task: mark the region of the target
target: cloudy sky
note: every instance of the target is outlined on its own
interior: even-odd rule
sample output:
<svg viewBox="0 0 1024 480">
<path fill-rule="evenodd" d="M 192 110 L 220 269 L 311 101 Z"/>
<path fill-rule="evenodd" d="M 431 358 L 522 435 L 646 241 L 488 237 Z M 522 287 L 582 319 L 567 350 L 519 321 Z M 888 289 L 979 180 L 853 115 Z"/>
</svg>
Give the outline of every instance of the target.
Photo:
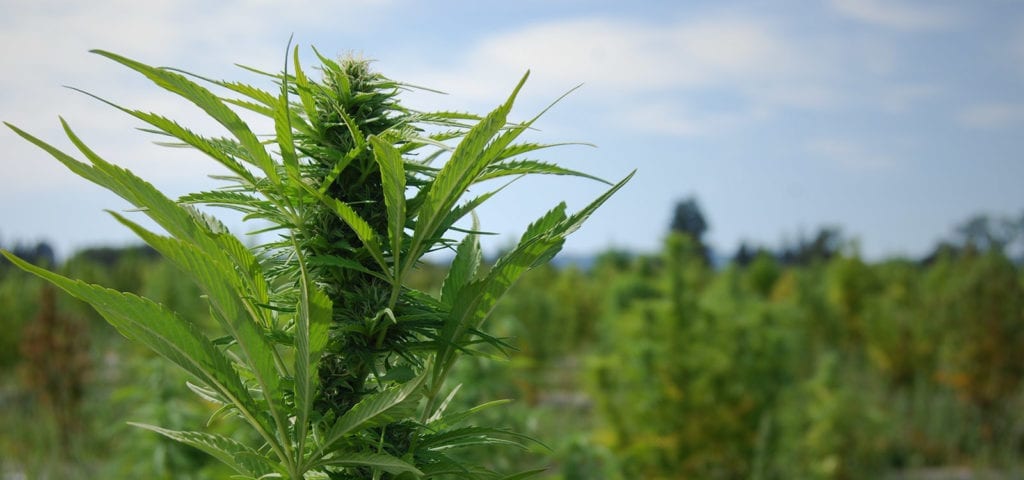
<svg viewBox="0 0 1024 480">
<path fill-rule="evenodd" d="M 129 168 L 174 195 L 216 185 L 204 176 L 219 171 L 198 154 L 155 146 L 139 124 L 103 104 L 62 86 L 75 86 L 124 105 L 161 112 L 202 129 L 212 127 L 195 110 L 122 67 L 87 52 L 94 47 L 111 50 L 151 64 L 173 66 L 209 76 L 259 83 L 263 80 L 233 66 L 237 62 L 277 72 L 282 65 L 289 36 L 304 49 L 307 67 L 313 64 L 308 45 L 328 54 L 355 53 L 375 60 L 377 69 L 392 78 L 449 92 L 445 95 L 414 93 L 405 100 L 414 107 L 486 111 L 502 101 L 526 69 L 533 73 L 513 116 L 524 120 L 577 84 L 583 85 L 541 120 L 532 140 L 591 142 L 597 147 L 567 147 L 543 152 L 543 158 L 614 180 L 637 168 L 636 178 L 572 239 L 566 249 L 579 254 L 614 247 L 651 251 L 659 247 L 676 200 L 696 195 L 711 225 L 710 240 L 720 251 L 731 253 L 742 240 L 772 246 L 830 224 L 859 239 L 862 253 L 869 258 L 922 254 L 972 214 L 1017 215 L 1024 207 L 1024 4 L 1017 0 L 944 1 L 877 0 L 665 1 L 524 0 L 516 2 L 427 1 L 117 0 L 94 2 L 0 0 L 0 118 L 61 146 L 67 146 L 58 127 L 58 114 L 107 159 Z M 122 200 L 66 172 L 61 165 L 5 129 L 0 134 L 0 244 L 48 240 L 64 255 L 82 246 L 129 243 L 132 237 L 102 210 L 126 208 Z M 578 209 L 603 189 L 585 180 L 552 178 L 520 182 L 480 212 L 484 228 L 501 234 L 490 243 L 500 247 L 559 199 Z"/>
</svg>

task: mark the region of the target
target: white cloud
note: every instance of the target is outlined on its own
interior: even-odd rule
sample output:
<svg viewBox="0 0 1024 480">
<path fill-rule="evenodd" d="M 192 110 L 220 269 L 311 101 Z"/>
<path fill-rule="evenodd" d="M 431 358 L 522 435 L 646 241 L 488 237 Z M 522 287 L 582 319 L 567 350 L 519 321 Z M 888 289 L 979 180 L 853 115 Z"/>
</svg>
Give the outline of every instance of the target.
<svg viewBox="0 0 1024 480">
<path fill-rule="evenodd" d="M 863 172 L 870 172 L 887 171 L 899 165 L 899 161 L 890 154 L 879 153 L 870 147 L 848 139 L 838 138 L 819 138 L 805 143 L 805 151 L 813 157 L 825 160 L 843 170 L 856 173 Z"/>
<path fill-rule="evenodd" d="M 530 69 L 537 72 L 540 81 L 560 86 L 571 85 L 584 81 L 589 89 L 600 90 L 601 94 L 612 93 L 627 95 L 634 91 L 655 91 L 707 85 L 722 81 L 734 82 L 751 77 L 774 79 L 787 75 L 800 62 L 791 45 L 769 26 L 752 20 L 725 19 L 659 24 L 602 18 L 582 18 L 534 25 L 485 38 L 473 48 L 455 71 L 424 72 L 423 76 L 457 87 L 460 93 L 492 97 L 504 92 L 508 77 Z M 503 82 L 479 81 L 483 79 L 507 79 Z"/>
<path fill-rule="evenodd" d="M 646 103 L 625 109 L 618 118 L 622 126 L 650 134 L 674 136 L 704 136 L 720 134 L 762 118 L 768 114 L 762 109 L 710 112 L 683 105 Z"/>
<path fill-rule="evenodd" d="M 854 19 L 874 25 L 900 30 L 925 30 L 942 29 L 957 25 L 957 16 L 950 9 L 937 6 L 932 2 L 912 2 L 889 0 L 831 0 L 830 5 L 841 14 Z"/>
<path fill-rule="evenodd" d="M 973 128 L 988 129 L 999 129 L 1024 124 L 1024 104 L 989 103 L 970 106 L 961 112 L 958 119 L 962 125 Z"/>
<path fill-rule="evenodd" d="M 525 102 L 543 102 L 531 97 L 530 91 L 547 92 L 543 101 L 550 100 L 550 92 L 560 92 L 582 82 L 585 87 L 575 95 L 608 112 L 607 116 L 643 131 L 675 135 L 703 135 L 722 128 L 731 128 L 764 118 L 781 109 L 816 109 L 832 107 L 842 99 L 826 80 L 836 68 L 834 58 L 809 51 L 805 45 L 794 41 L 779 25 L 765 18 L 720 15 L 666 22 L 587 17 L 534 24 L 485 37 L 452 64 L 439 65 L 404 62 L 404 79 L 448 91 L 487 104 L 497 104 L 510 90 L 516 78 L 528 69 L 532 71 Z M 701 112 L 695 107 L 683 108 L 693 100 L 725 91 L 736 105 L 723 112 Z"/>
</svg>

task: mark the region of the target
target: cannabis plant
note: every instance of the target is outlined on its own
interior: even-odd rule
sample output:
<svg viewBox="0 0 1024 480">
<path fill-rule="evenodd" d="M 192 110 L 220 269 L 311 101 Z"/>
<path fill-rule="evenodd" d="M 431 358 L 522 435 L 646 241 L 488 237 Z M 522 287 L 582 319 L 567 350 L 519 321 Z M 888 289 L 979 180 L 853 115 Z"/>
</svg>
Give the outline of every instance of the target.
<svg viewBox="0 0 1024 480">
<path fill-rule="evenodd" d="M 143 344 L 191 373 L 190 389 L 203 399 L 222 406 L 215 415 L 251 429 L 257 444 L 202 431 L 177 431 L 150 425 L 139 426 L 203 450 L 235 469 L 239 478 L 330 479 L 500 478 L 482 466 L 460 462 L 457 450 L 479 444 L 523 445 L 531 440 L 512 431 L 472 424 L 472 414 L 499 401 L 455 413 L 446 408 L 459 388 L 445 382 L 458 358 L 487 347 L 508 348 L 482 328 L 496 302 L 522 273 L 553 258 L 566 237 L 629 179 L 624 179 L 576 214 L 569 215 L 563 202 L 529 226 L 516 246 L 484 269 L 474 210 L 504 187 L 468 198 L 467 189 L 484 181 L 534 174 L 591 176 L 523 156 L 554 145 L 517 141 L 538 118 L 515 124 L 507 119 L 526 76 L 517 83 L 507 101 L 486 115 L 414 111 L 400 105 L 398 94 L 411 88 L 372 71 L 367 61 L 351 58 L 332 60 L 317 53 L 323 78 L 314 81 L 303 72 L 296 47 L 280 74 L 247 69 L 270 79 L 272 91 L 237 82 L 210 79 L 169 68 L 157 68 L 105 51 L 94 51 L 143 75 L 157 85 L 196 105 L 226 130 L 228 136 L 205 136 L 161 115 L 109 104 L 146 123 L 146 130 L 162 137 L 161 143 L 195 148 L 228 170 L 223 188 L 172 199 L 127 170 L 110 163 L 85 144 L 62 119 L 63 130 L 85 160 L 77 159 L 11 124 L 7 126 L 81 176 L 121 196 L 165 230 L 167 235 L 148 230 L 120 213 L 110 213 L 200 286 L 218 328 L 211 330 L 148 299 L 67 278 L 4 253 L 13 263 L 89 303 L 127 338 Z M 411 289 L 402 282 L 427 253 L 445 248 L 455 254 L 438 296 Z M 250 249 L 209 213 L 208 206 L 229 207 L 260 223 L 270 240 Z M 273 121 L 274 133 L 263 138 L 252 131 L 242 116 L 263 116 Z"/>
</svg>

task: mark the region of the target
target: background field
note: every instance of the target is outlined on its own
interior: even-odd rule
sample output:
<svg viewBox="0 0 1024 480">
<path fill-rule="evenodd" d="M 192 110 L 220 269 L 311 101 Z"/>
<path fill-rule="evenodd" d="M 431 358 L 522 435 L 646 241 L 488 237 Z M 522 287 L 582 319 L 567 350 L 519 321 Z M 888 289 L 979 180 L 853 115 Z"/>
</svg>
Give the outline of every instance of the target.
<svg viewBox="0 0 1024 480">
<path fill-rule="evenodd" d="M 549 466 L 547 478 L 579 479 L 624 478 L 772 479 L 943 478 L 1016 478 L 1024 472 L 1024 384 L 1024 273 L 1013 253 L 1020 225 L 978 218 L 964 224 L 925 258 L 867 262 L 858 257 L 855 244 L 833 228 L 775 251 L 746 246 L 734 255 L 712 254 L 702 242 L 701 224 L 686 221 L 696 204 L 682 201 L 658 253 L 607 251 L 593 257 L 565 259 L 530 273 L 500 305 L 493 328 L 518 349 L 466 364 L 457 374 L 466 404 L 493 398 L 513 398 L 511 405 L 490 411 L 490 421 L 536 436 L 552 450 L 474 452 L 496 466 Z M 125 424 L 130 420 L 183 428 L 202 424 L 214 411 L 186 391 L 183 374 L 122 338 L 93 312 L 6 264 L 0 270 L 0 472 L 11 478 L 111 478 L 190 479 L 223 478 L 226 472 L 200 453 Z M 200 293 L 147 248 L 82 250 L 62 263 L 60 269 L 77 277 L 149 296 L 191 317 L 206 318 Z M 417 288 L 435 292 L 445 272 L 426 263 L 408 279 Z M 21 254 L 42 263 L 55 261 L 45 245 L 19 247 Z"/>
</svg>

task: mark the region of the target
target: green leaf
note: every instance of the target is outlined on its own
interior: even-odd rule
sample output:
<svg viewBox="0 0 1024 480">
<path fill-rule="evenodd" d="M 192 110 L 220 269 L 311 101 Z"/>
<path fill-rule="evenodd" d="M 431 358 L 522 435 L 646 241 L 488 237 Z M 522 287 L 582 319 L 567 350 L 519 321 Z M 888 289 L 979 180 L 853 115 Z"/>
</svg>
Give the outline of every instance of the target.
<svg viewBox="0 0 1024 480">
<path fill-rule="evenodd" d="M 45 279 L 75 297 L 89 304 L 125 337 L 141 343 L 184 369 L 236 407 L 241 415 L 272 445 L 277 445 L 263 420 L 260 410 L 226 357 L 201 333 L 196 325 L 182 319 L 163 307 L 147 299 L 70 279 L 30 264 L 5 251 L 0 252 L 9 260 L 21 269 Z"/>
<path fill-rule="evenodd" d="M 255 184 L 255 179 L 247 169 L 226 153 L 221 144 L 212 140 L 198 135 L 170 119 L 156 114 L 125 108 L 93 94 L 76 88 L 71 88 L 74 90 L 94 98 L 156 127 L 157 131 L 176 138 L 209 156 L 228 169 L 251 184 Z"/>
<path fill-rule="evenodd" d="M 458 345 L 464 342 L 467 332 L 478 328 L 489 315 L 496 303 L 523 273 L 551 259 L 561 248 L 566 236 L 573 232 L 600 206 L 632 178 L 633 172 L 573 216 L 566 217 L 564 203 L 553 209 L 528 227 L 516 247 L 498 260 L 484 279 L 468 283 L 460 290 L 452 307 L 450 315 L 440 333 L 440 346 L 433 372 L 432 389 L 438 389 L 458 354 Z"/>
<path fill-rule="evenodd" d="M 450 308 L 454 301 L 458 292 L 475 277 L 477 269 L 482 261 L 482 255 L 477 235 L 468 234 L 459 245 L 441 289 L 441 300 L 443 304 Z"/>
<path fill-rule="evenodd" d="M 518 93 L 526 81 L 528 73 L 521 79 L 506 102 L 490 113 L 467 133 L 430 185 L 429 190 L 419 211 L 409 255 L 416 259 L 422 252 L 423 244 L 426 240 L 436 238 L 439 234 L 438 230 L 449 211 L 457 202 L 463 193 L 475 180 L 488 163 L 488 159 L 484 154 L 493 138 L 505 127 L 507 116 Z"/>
<path fill-rule="evenodd" d="M 255 102 L 232 98 L 221 98 L 227 104 L 237 106 L 264 116 L 270 118 L 274 118 L 274 109 Z"/>
<path fill-rule="evenodd" d="M 565 93 L 546 107 L 539 113 L 529 120 L 516 125 L 507 129 L 490 143 L 483 154 L 488 164 L 496 161 L 503 160 L 512 156 L 546 147 L 545 145 L 539 144 L 526 144 L 514 145 L 511 143 L 534 124 L 539 118 L 556 104 L 578 88 L 577 86 Z"/>
<path fill-rule="evenodd" d="M 335 443 L 351 432 L 355 432 L 379 422 L 386 422 L 391 420 L 387 415 L 389 411 L 404 403 L 412 394 L 418 390 L 425 377 L 422 375 L 404 384 L 378 393 L 367 395 L 334 423 L 328 432 L 320 448 L 322 450 L 329 448 Z"/>
<path fill-rule="evenodd" d="M 628 175 L 587 206 L 566 220 L 562 222 L 558 229 L 558 234 L 564 237 L 574 232 L 602 205 L 613 195 L 625 185 L 636 174 L 635 170 Z"/>
<path fill-rule="evenodd" d="M 385 454 L 350 452 L 336 452 L 329 458 L 318 462 L 317 467 L 326 466 L 332 466 L 349 467 L 358 466 L 376 468 L 393 475 L 405 473 L 410 473 L 414 475 L 424 475 L 421 471 L 414 466 L 396 457 Z"/>
<path fill-rule="evenodd" d="M 251 275 L 244 278 L 250 285 L 249 293 L 261 299 L 265 298 L 265 283 L 255 258 L 234 236 L 213 233 L 207 218 L 193 209 L 183 207 L 165 196 L 159 190 L 127 170 L 107 162 L 94 152 L 77 137 L 65 121 L 60 119 L 68 139 L 91 161 L 92 165 L 80 162 L 48 144 L 10 125 L 15 132 L 45 150 L 75 173 L 113 192 L 141 210 L 174 237 L 192 243 L 204 252 L 216 258 L 224 258 L 225 253 L 230 252 L 236 268 Z"/>
<path fill-rule="evenodd" d="M 175 240 L 160 240 L 154 235 L 142 229 L 133 229 L 145 238 L 149 237 L 164 248 L 164 253 L 177 260 L 180 266 L 197 276 L 197 280 L 206 281 L 205 286 L 211 290 L 211 298 L 216 299 L 225 324 L 234 327 L 233 332 L 263 383 L 264 393 L 273 404 L 279 403 L 283 397 L 276 386 L 281 376 L 273 369 L 273 359 L 269 355 L 269 347 L 249 319 L 240 314 L 243 310 L 230 300 L 237 287 L 230 282 L 241 277 L 248 285 L 245 296 L 254 298 L 259 303 L 265 303 L 266 295 L 265 281 L 252 254 L 234 237 L 213 232 L 206 223 L 198 222 L 196 214 L 170 200 L 151 185 L 124 169 L 111 164 L 98 156 L 79 139 L 62 119 L 62 123 L 69 138 L 90 160 L 94 165 L 82 163 L 44 142 L 10 125 L 15 132 L 48 152 L 74 172 L 112 191 L 141 209 L 167 231 L 175 236 Z M 225 272 L 237 271 L 246 272 L 249 276 L 235 277 L 226 282 L 208 270 L 210 265 L 220 265 Z M 249 307 L 248 312 L 252 318 L 260 319 L 259 311 Z M 134 224 L 119 216 L 131 228 Z M 283 427 L 284 420 L 278 415 L 279 423 Z"/>
<path fill-rule="evenodd" d="M 456 425 L 464 421 L 482 411 L 491 408 L 511 403 L 510 399 L 501 399 L 487 402 L 476 406 L 469 409 L 457 412 L 440 415 L 428 421 L 428 425 L 431 429 L 440 430 Z"/>
<path fill-rule="evenodd" d="M 525 175 L 536 174 L 570 176 L 580 177 L 598 181 L 610 185 L 610 183 L 597 177 L 581 172 L 564 168 L 554 164 L 544 162 L 529 160 L 517 160 L 497 163 L 492 164 L 486 168 L 482 174 L 478 177 L 477 182 L 479 182 L 512 175 Z"/>
<path fill-rule="evenodd" d="M 357 212 L 344 202 L 321 193 L 307 186 L 308 192 L 318 197 L 323 204 L 332 209 L 335 214 L 351 228 L 384 272 L 388 270 L 388 265 L 383 256 L 378 235 L 368 223 Z"/>
<path fill-rule="evenodd" d="M 392 259 L 394 270 L 393 282 L 397 284 L 401 282 L 400 260 L 399 255 L 404 235 L 404 229 L 406 220 L 405 201 L 406 180 L 404 168 L 404 162 L 400 153 L 395 147 L 376 136 L 371 136 L 370 141 L 375 159 L 380 169 L 382 186 L 387 213 Z"/>
<path fill-rule="evenodd" d="M 287 85 L 283 83 L 281 95 L 273 111 L 273 116 L 276 136 L 275 136 L 279 149 L 283 164 L 292 182 L 301 182 L 302 180 L 299 170 L 298 157 L 295 147 L 292 134 L 291 112 L 288 97 Z"/>
<path fill-rule="evenodd" d="M 126 170 L 103 160 L 78 139 L 65 121 L 61 118 L 61 123 L 70 140 L 91 160 L 92 165 L 81 162 L 47 143 L 9 124 L 5 124 L 22 137 L 46 151 L 73 172 L 90 181 L 111 191 L 142 210 L 168 232 L 176 237 L 189 239 L 197 243 L 204 241 L 197 226 L 190 215 L 148 183 Z M 207 244 L 213 243 L 206 239 Z"/>
<path fill-rule="evenodd" d="M 215 120 L 230 131 L 244 147 L 255 165 L 260 168 L 273 184 L 278 184 L 279 180 L 275 165 L 270 156 L 256 136 L 239 116 L 229 108 L 213 93 L 182 75 L 165 69 L 156 68 L 107 51 L 99 50 L 90 51 L 108 58 L 139 72 L 159 86 L 188 100 L 203 110 Z"/>
<path fill-rule="evenodd" d="M 547 471 L 547 468 L 541 468 L 539 469 L 529 470 L 506 476 L 501 478 L 501 480 L 523 480 L 529 478 L 534 477 Z"/>
<path fill-rule="evenodd" d="M 214 79 L 176 68 L 168 68 L 166 67 L 161 69 L 164 70 L 178 73 L 213 84 L 242 95 L 251 99 L 257 103 L 269 107 L 273 107 L 277 99 L 273 94 L 245 83 L 231 81 L 219 80 Z"/>
<path fill-rule="evenodd" d="M 458 228 L 454 227 L 455 223 L 462 219 L 467 213 L 471 213 L 479 206 L 510 185 L 516 179 L 514 179 L 494 190 L 488 192 L 477 196 L 451 209 L 443 221 L 438 229 L 439 232 L 446 232 L 450 229 L 459 230 Z M 474 226 L 471 232 L 479 233 L 479 226 Z"/>
<path fill-rule="evenodd" d="M 319 384 L 318 366 L 324 349 L 328 342 L 332 308 L 333 304 L 328 296 L 315 286 L 310 279 L 303 259 L 300 255 L 298 259 L 300 272 L 299 285 L 300 295 L 297 310 L 294 338 L 296 352 L 294 369 L 295 385 L 294 389 L 296 410 L 295 426 L 296 430 L 295 438 L 297 443 L 296 454 L 303 455 L 309 417 L 312 411 L 314 398 Z M 295 461 L 301 461 L 301 457 Z"/>
<path fill-rule="evenodd" d="M 261 211 L 270 207 L 271 204 L 262 199 L 242 192 L 224 191 L 213 191 L 197 192 L 184 195 L 177 200 L 181 203 L 190 204 L 200 204 L 231 209 L 244 213 L 252 213 Z"/>
<path fill-rule="evenodd" d="M 195 384 L 187 381 L 185 386 L 188 388 L 194 393 L 205 401 L 219 405 L 225 405 L 229 402 L 221 396 L 215 391 L 207 387 Z"/>
<path fill-rule="evenodd" d="M 270 323 L 262 319 L 265 314 L 264 310 L 243 300 L 249 296 L 241 289 L 242 284 L 237 271 L 228 264 L 188 243 L 172 238 L 159 236 L 117 214 L 111 213 L 117 220 L 128 227 L 147 243 L 191 277 L 206 295 L 214 309 L 214 316 L 237 344 L 262 391 L 270 412 L 278 425 L 278 430 L 285 431 L 287 423 L 281 382 L 282 374 L 276 367 L 273 348 L 260 326 Z"/>
<path fill-rule="evenodd" d="M 299 50 L 297 45 L 293 51 L 293 62 L 295 73 L 296 90 L 299 96 L 304 109 L 311 122 L 317 122 L 315 101 L 311 91 L 311 86 L 304 72 L 301 67 L 299 59 Z"/>
<path fill-rule="evenodd" d="M 525 449 L 527 448 L 526 443 L 540 443 L 530 437 L 503 429 L 485 427 L 469 426 L 444 431 L 422 437 L 417 447 L 425 449 L 440 449 L 497 444 L 514 446 Z"/>
<path fill-rule="evenodd" d="M 595 147 L 595 145 L 586 143 L 574 142 L 567 142 L 548 144 L 528 142 L 523 142 L 514 144 L 508 146 L 502 150 L 495 160 L 506 160 L 513 157 L 536 151 L 555 147 L 575 145 L 578 146 L 586 146 Z M 587 176 L 590 178 L 606 183 L 606 181 L 596 178 Z M 532 124 L 539 116 L 528 123 Z"/>
<path fill-rule="evenodd" d="M 280 78 L 281 87 L 279 95 L 273 109 L 273 117 L 277 142 L 284 167 L 292 183 L 304 182 L 299 169 L 298 156 L 292 134 L 292 119 L 293 115 L 289 98 L 289 85 L 287 49 L 286 50 L 284 71 Z"/>
<path fill-rule="evenodd" d="M 318 188 L 318 190 L 321 195 L 325 193 L 336 180 L 341 173 L 351 162 L 357 158 L 362 151 L 362 147 L 354 147 L 347 152 L 341 159 L 336 162 L 329 173 L 323 180 Z"/>
<path fill-rule="evenodd" d="M 348 269 L 372 275 L 382 280 L 390 282 L 390 278 L 385 277 L 380 273 L 369 269 L 358 262 L 349 258 L 338 256 L 330 256 L 320 255 L 305 259 L 308 266 L 327 266 Z"/>
<path fill-rule="evenodd" d="M 232 439 L 216 434 L 188 431 L 177 431 L 146 424 L 130 422 L 128 424 L 155 432 L 173 440 L 192 446 L 216 458 L 241 474 L 256 477 L 271 473 L 276 469 L 264 457 L 254 450 Z"/>
</svg>

